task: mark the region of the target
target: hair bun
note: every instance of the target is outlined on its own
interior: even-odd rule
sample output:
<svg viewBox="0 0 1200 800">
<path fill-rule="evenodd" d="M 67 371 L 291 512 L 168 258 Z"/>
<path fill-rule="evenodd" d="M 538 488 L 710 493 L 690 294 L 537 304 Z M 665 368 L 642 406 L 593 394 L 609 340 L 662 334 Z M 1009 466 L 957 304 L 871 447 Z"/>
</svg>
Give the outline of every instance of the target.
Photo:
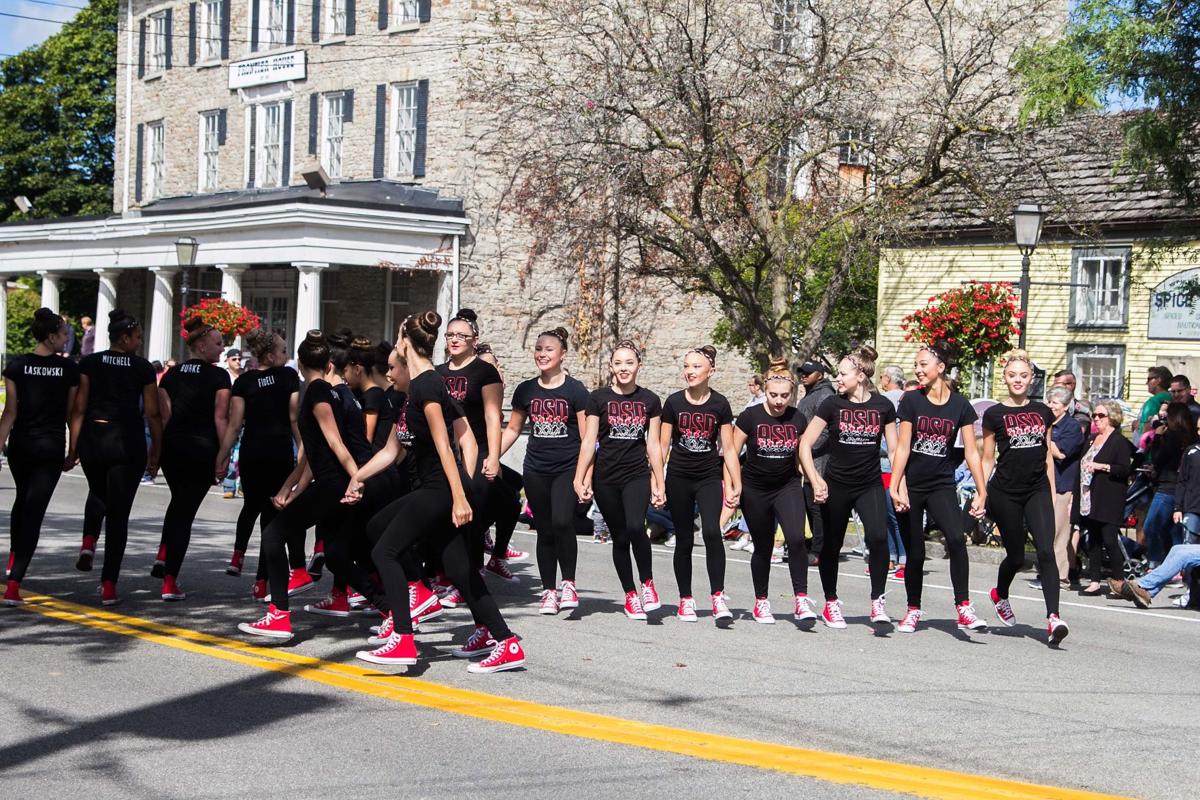
<svg viewBox="0 0 1200 800">
<path fill-rule="evenodd" d="M 768 364 L 767 373 L 789 372 L 788 361 L 786 357 L 781 356 L 777 356 L 771 358 Z"/>
<path fill-rule="evenodd" d="M 858 349 L 858 354 L 865 359 L 873 362 L 877 360 L 879 355 L 876 349 L 871 345 L 863 344 Z"/>
<path fill-rule="evenodd" d="M 455 319 L 459 319 L 474 323 L 478 321 L 478 315 L 473 309 L 467 308 L 460 308 L 454 316 Z"/>
<path fill-rule="evenodd" d="M 308 331 L 305 337 L 304 344 L 314 347 L 318 347 L 327 345 L 327 337 L 320 329 L 313 329 Z"/>
<path fill-rule="evenodd" d="M 109 312 L 109 321 L 112 322 L 122 321 L 132 316 L 129 313 L 123 309 L 115 309 Z"/>
<path fill-rule="evenodd" d="M 191 336 L 201 329 L 208 326 L 208 325 L 201 316 L 193 316 L 186 321 L 184 327 L 189 337 Z"/>
<path fill-rule="evenodd" d="M 371 339 L 363 336 L 355 336 L 350 345 L 351 349 L 368 350 L 373 347 Z"/>
<path fill-rule="evenodd" d="M 415 321 L 422 331 L 436 338 L 436 336 L 441 327 L 442 321 L 440 314 L 432 310 L 428 310 L 419 315 Z"/>
<path fill-rule="evenodd" d="M 561 339 L 565 344 L 569 342 L 569 333 L 563 326 L 559 326 L 553 329 L 553 333 Z"/>
<path fill-rule="evenodd" d="M 40 307 L 34 313 L 34 317 L 37 319 L 47 319 L 59 316 L 47 307 Z"/>
<path fill-rule="evenodd" d="M 709 344 L 698 348 L 698 351 L 702 353 L 715 365 L 715 361 L 717 354 L 717 350 L 713 345 Z"/>
<path fill-rule="evenodd" d="M 354 337 L 352 331 L 347 328 L 341 328 L 325 335 L 325 342 L 332 348 L 336 348 L 345 349 L 349 348 Z"/>
</svg>

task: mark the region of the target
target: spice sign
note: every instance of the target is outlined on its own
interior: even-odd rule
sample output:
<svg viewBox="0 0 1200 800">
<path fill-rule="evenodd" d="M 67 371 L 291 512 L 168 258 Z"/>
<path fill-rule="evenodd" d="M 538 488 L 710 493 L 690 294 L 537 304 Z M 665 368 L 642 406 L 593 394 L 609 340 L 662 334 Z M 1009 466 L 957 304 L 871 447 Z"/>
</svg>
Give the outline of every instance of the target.
<svg viewBox="0 0 1200 800">
<path fill-rule="evenodd" d="M 1150 296 L 1148 337 L 1154 339 L 1200 340 L 1200 269 L 1194 268 L 1177 273 L 1167 278 L 1157 285 Z"/>
<path fill-rule="evenodd" d="M 273 54 L 232 63 L 229 69 L 229 89 L 235 89 L 293 80 L 303 80 L 306 76 L 306 66 L 305 51 L 300 50 Z"/>
</svg>

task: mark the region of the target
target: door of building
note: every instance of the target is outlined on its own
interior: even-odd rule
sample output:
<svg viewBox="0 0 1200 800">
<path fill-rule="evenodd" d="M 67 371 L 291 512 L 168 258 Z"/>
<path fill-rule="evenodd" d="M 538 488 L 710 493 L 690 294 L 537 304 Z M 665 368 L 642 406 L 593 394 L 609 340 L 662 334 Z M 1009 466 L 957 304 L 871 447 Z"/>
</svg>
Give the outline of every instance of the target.
<svg viewBox="0 0 1200 800">
<path fill-rule="evenodd" d="M 291 342 L 292 332 L 292 296 L 286 291 L 255 290 L 247 294 L 245 304 L 262 320 L 262 327 L 278 334 L 288 342 L 290 348 L 294 349 L 295 343 Z"/>
</svg>

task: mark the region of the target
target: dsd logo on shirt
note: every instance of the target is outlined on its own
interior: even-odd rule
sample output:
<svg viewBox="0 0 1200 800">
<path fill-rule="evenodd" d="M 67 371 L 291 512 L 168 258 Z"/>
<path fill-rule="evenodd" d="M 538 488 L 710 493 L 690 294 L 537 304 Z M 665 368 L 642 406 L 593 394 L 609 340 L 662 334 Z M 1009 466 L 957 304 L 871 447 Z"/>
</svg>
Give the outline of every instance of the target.
<svg viewBox="0 0 1200 800">
<path fill-rule="evenodd" d="M 915 440 L 912 448 L 914 452 L 935 457 L 945 457 L 948 452 L 950 439 L 955 429 L 953 421 L 943 418 L 934 418 L 923 416 L 918 416 L 914 431 Z"/>
<path fill-rule="evenodd" d="M 696 453 L 708 453 L 714 449 L 713 438 L 717 420 L 714 414 L 704 412 L 681 412 L 678 417 L 679 446 L 686 451 Z"/>
<path fill-rule="evenodd" d="M 414 438 L 407 424 L 407 414 L 408 404 L 407 399 L 399 411 L 397 417 L 395 425 L 395 435 L 400 445 L 406 447 L 411 447 Z"/>
<path fill-rule="evenodd" d="M 1034 448 L 1041 447 L 1044 442 L 1046 427 L 1046 421 L 1040 413 L 1028 412 L 1021 412 L 1007 413 L 1003 415 L 1005 430 L 1009 438 L 1009 446 L 1018 449 Z"/>
<path fill-rule="evenodd" d="M 466 377 L 460 376 L 445 376 L 444 381 L 448 392 L 453 399 L 460 402 L 464 401 L 466 397 L 468 386 L 468 381 Z"/>
<path fill-rule="evenodd" d="M 756 439 L 758 456 L 769 459 L 786 459 L 794 457 L 798 446 L 798 433 L 795 424 L 764 424 L 756 426 Z"/>
<path fill-rule="evenodd" d="M 879 411 L 872 409 L 839 409 L 839 443 L 844 445 L 857 446 L 877 446 L 882 424 L 882 416 Z"/>
<path fill-rule="evenodd" d="M 625 401 L 609 400 L 607 404 L 607 419 L 609 427 L 608 438 L 618 440 L 639 440 L 644 438 L 647 422 L 647 415 L 646 404 L 641 401 Z"/>
<path fill-rule="evenodd" d="M 568 438 L 568 424 L 569 404 L 566 399 L 558 398 L 536 398 L 530 401 L 529 412 L 533 437 L 546 439 L 553 438 Z"/>
</svg>

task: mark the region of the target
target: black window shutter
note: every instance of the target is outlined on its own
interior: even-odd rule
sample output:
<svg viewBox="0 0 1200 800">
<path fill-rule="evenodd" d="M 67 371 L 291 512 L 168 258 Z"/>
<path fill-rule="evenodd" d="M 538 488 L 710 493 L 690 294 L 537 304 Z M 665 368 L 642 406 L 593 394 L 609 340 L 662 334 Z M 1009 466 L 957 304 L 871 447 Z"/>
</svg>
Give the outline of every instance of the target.
<svg viewBox="0 0 1200 800">
<path fill-rule="evenodd" d="M 221 7 L 221 59 L 229 59 L 230 26 L 231 0 L 223 0 Z"/>
<path fill-rule="evenodd" d="M 388 11 L 390 0 L 379 0 L 378 7 L 378 30 L 386 30 L 388 27 Z"/>
<path fill-rule="evenodd" d="M 218 112 L 218 146 L 223 146 L 226 144 L 227 134 L 227 109 L 220 109 Z"/>
<path fill-rule="evenodd" d="M 309 134 L 308 153 L 315 156 L 318 152 L 318 133 L 319 107 L 320 97 L 319 93 L 311 93 L 310 98 L 309 121 Z"/>
<path fill-rule="evenodd" d="M 136 156 L 134 198 L 136 202 L 140 203 L 143 197 L 144 133 L 144 124 L 138 123 L 136 130 Z"/>
<path fill-rule="evenodd" d="M 286 100 L 283 106 L 283 150 L 281 162 L 281 185 L 286 187 L 290 184 L 292 167 L 292 122 L 293 100 Z"/>
<path fill-rule="evenodd" d="M 286 7 L 286 13 L 287 17 L 285 27 L 286 33 L 286 37 L 285 41 L 287 45 L 293 45 L 295 42 L 295 0 L 288 0 Z"/>
<path fill-rule="evenodd" d="M 427 114 L 429 91 L 428 80 L 420 80 L 418 84 L 416 116 L 416 130 L 413 163 L 413 178 L 424 177 L 425 173 L 427 130 Z"/>
<path fill-rule="evenodd" d="M 343 122 L 353 122 L 354 117 L 353 113 L 354 101 L 354 89 L 349 89 L 344 92 L 343 105 Z"/>
<path fill-rule="evenodd" d="M 384 178 L 385 170 L 386 122 L 386 106 L 387 84 L 379 84 L 376 88 L 376 108 L 374 154 L 373 165 L 373 178 Z"/>
<path fill-rule="evenodd" d="M 248 174 L 248 179 L 247 184 L 248 188 L 254 188 L 256 175 L 256 129 L 257 107 L 252 105 L 246 107 L 246 112 L 249 122 Z"/>
<path fill-rule="evenodd" d="M 145 76 L 145 58 L 146 46 L 147 20 L 144 18 L 139 21 L 139 44 L 138 67 L 138 77 L 141 78 Z"/>
<path fill-rule="evenodd" d="M 191 66 L 195 64 L 197 60 L 197 3 L 191 2 L 188 8 L 188 65 Z"/>
<path fill-rule="evenodd" d="M 356 31 L 356 7 L 355 0 L 346 0 L 346 36 L 355 35 Z"/>
<path fill-rule="evenodd" d="M 172 66 L 173 36 L 173 20 L 172 9 L 168 8 L 165 13 L 165 40 L 164 44 L 165 54 L 165 69 L 170 70 Z"/>
<path fill-rule="evenodd" d="M 259 0 L 252 0 L 251 4 L 250 39 L 250 48 L 251 52 L 257 52 L 259 43 L 260 7 Z"/>
<path fill-rule="evenodd" d="M 431 0 L 419 0 L 419 22 L 424 23 L 430 22 L 431 18 Z"/>
<path fill-rule="evenodd" d="M 312 42 L 320 42 L 321 0 L 312 0 L 311 10 L 312 16 L 312 23 L 311 27 L 312 35 Z"/>
</svg>

